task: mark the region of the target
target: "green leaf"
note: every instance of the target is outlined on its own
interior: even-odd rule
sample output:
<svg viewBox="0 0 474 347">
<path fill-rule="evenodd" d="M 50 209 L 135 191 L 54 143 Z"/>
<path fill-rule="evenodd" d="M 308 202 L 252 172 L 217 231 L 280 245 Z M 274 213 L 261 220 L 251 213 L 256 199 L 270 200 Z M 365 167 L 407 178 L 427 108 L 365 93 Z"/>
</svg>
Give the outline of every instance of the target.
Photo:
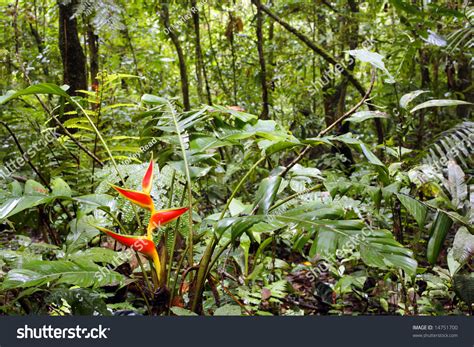
<svg viewBox="0 0 474 347">
<path fill-rule="evenodd" d="M 30 86 L 22 90 L 16 92 L 12 92 L 0 97 L 0 104 L 5 103 L 15 98 L 26 95 L 38 94 L 42 94 L 57 95 L 64 97 L 69 98 L 69 96 L 64 89 L 54 84 L 48 83 L 41 83 L 34 85 Z"/>
<path fill-rule="evenodd" d="M 401 107 L 405 109 L 407 108 L 409 103 L 421 94 L 429 92 L 429 91 L 420 90 L 416 90 L 416 91 L 411 92 L 404 95 L 400 98 L 400 103 L 399 101 L 400 107 Z"/>
<path fill-rule="evenodd" d="M 240 120 L 244 122 L 248 122 L 250 121 L 258 118 L 257 116 L 244 112 L 217 105 L 212 105 L 214 106 L 208 106 L 208 110 L 212 112 L 219 112 L 229 114 Z"/>
<path fill-rule="evenodd" d="M 167 100 L 166 98 L 161 97 L 154 95 L 148 94 L 144 94 L 141 99 L 142 102 L 156 104 L 166 105 L 168 101 Z"/>
<path fill-rule="evenodd" d="M 24 263 L 22 268 L 18 269 L 13 269 L 8 272 L 3 283 L 2 288 L 5 290 L 16 288 L 22 288 L 45 285 L 51 282 L 62 283 L 84 287 L 96 287 L 120 283 L 123 280 L 123 276 L 111 270 L 95 265 L 62 260 L 52 261 L 35 260 Z"/>
<path fill-rule="evenodd" d="M 376 118 L 387 118 L 389 117 L 387 113 L 382 112 L 378 111 L 361 111 L 355 113 L 344 121 L 345 122 L 360 123 L 366 120 Z"/>
<path fill-rule="evenodd" d="M 258 210 L 259 214 L 267 214 L 277 195 L 280 185 L 282 181 L 282 176 L 271 176 L 262 180 L 256 195 L 256 202 L 254 206 L 258 206 L 259 208 Z"/>
<path fill-rule="evenodd" d="M 454 260 L 455 260 L 461 264 L 465 264 L 474 254 L 474 236 L 465 227 L 461 227 L 457 232 L 454 239 L 452 251 L 453 251 L 453 256 Z"/>
<path fill-rule="evenodd" d="M 298 228 L 302 228 L 316 234 L 310 255 L 332 256 L 337 255 L 337 251 L 342 252 L 343 257 L 354 254 L 353 249 L 358 250 L 363 261 L 368 265 L 383 269 L 396 268 L 404 269 L 410 275 L 415 275 L 417 267 L 417 263 L 411 251 L 405 248 L 395 240 L 391 232 L 387 230 L 368 230 L 364 228 L 365 223 L 361 220 L 328 219 L 332 218 L 342 218 L 337 208 L 321 208 L 320 204 L 310 203 L 291 210 L 281 215 L 271 215 L 270 217 Z"/>
<path fill-rule="evenodd" d="M 56 196 L 71 197 L 71 189 L 67 183 L 62 179 L 58 177 L 52 180 L 51 185 L 52 191 L 52 195 Z"/>
<path fill-rule="evenodd" d="M 423 204 L 417 200 L 407 195 L 401 194 L 396 194 L 398 198 L 402 204 L 406 209 L 415 219 L 420 227 L 423 227 L 427 216 L 428 208 Z"/>
<path fill-rule="evenodd" d="M 68 224 L 70 231 L 67 235 L 66 240 L 66 248 L 68 253 L 72 253 L 79 249 L 83 248 L 85 246 L 96 236 L 101 233 L 93 226 L 102 224 L 99 220 L 96 220 L 93 216 L 87 215 L 82 217 L 74 219 Z"/>
<path fill-rule="evenodd" d="M 447 234 L 453 222 L 449 216 L 443 212 L 439 211 L 436 217 L 430 232 L 431 237 L 430 237 L 427 248 L 427 256 L 428 260 L 431 264 L 435 264 Z"/>
<path fill-rule="evenodd" d="M 375 165 L 380 166 L 385 168 L 385 166 L 378 158 L 365 144 L 361 143 L 360 142 L 360 147 L 363 153 L 370 163 L 374 164 Z"/>
<path fill-rule="evenodd" d="M 417 6 L 413 5 L 408 2 L 401 0 L 390 0 L 390 3 L 395 7 L 409 14 L 415 15 L 419 15 L 422 13 Z"/>
<path fill-rule="evenodd" d="M 35 196 L 31 195 L 32 196 L 24 196 L 20 198 L 16 202 L 11 200 L 7 201 L 7 203 L 11 207 L 14 203 L 15 207 L 8 212 L 8 214 L 4 215 L 0 213 L 0 220 L 10 217 L 18 213 L 27 209 L 35 207 L 39 205 L 51 202 L 54 198 L 47 196 L 38 196 L 40 195 Z M 8 209 L 6 205 L 4 210 L 3 204 L 0 208 L 1 212 L 3 209 L 5 213 Z"/>
<path fill-rule="evenodd" d="M 123 255 L 111 249 L 99 247 L 94 247 L 85 250 L 81 250 L 67 256 L 68 260 L 71 260 L 77 263 L 89 263 L 93 266 L 93 263 L 103 263 L 119 265 L 124 261 L 121 257 Z"/>
<path fill-rule="evenodd" d="M 456 105 L 472 105 L 472 103 L 460 100 L 438 99 L 440 100 L 433 100 L 427 101 L 418 105 L 412 109 L 411 108 L 410 113 L 413 113 L 421 109 L 433 107 L 458 106 Z"/>
<path fill-rule="evenodd" d="M 178 306 L 174 306 L 170 308 L 171 312 L 177 316 L 197 316 L 197 314 L 196 313 L 184 308 Z"/>
<path fill-rule="evenodd" d="M 5 200 L 0 206 L 0 221 L 6 218 L 10 215 L 10 214 L 15 208 L 22 198 L 21 197 L 17 197 L 15 198 L 10 198 Z"/>
<path fill-rule="evenodd" d="M 470 306 L 474 303 L 474 273 L 470 273 L 469 275 L 460 274 L 454 275 L 453 280 L 453 286 L 456 293 L 460 298 Z"/>
<path fill-rule="evenodd" d="M 347 52 L 360 61 L 369 63 L 373 66 L 383 71 L 389 78 L 386 82 L 389 83 L 394 83 L 394 78 L 386 68 L 383 60 L 383 56 L 375 52 L 371 52 L 367 50 L 363 49 L 359 49 L 355 50 L 351 50 Z"/>
<path fill-rule="evenodd" d="M 226 305 L 220 307 L 215 310 L 214 315 L 215 316 L 242 316 L 241 307 L 237 305 L 226 304 Z"/>
<path fill-rule="evenodd" d="M 405 270 L 408 275 L 413 276 L 416 274 L 417 262 L 413 257 L 413 253 L 409 250 L 405 248 L 394 239 L 392 233 L 387 230 L 374 230 L 369 233 L 365 240 L 360 246 L 360 252 L 362 260 L 368 265 L 384 269 L 393 268 L 399 268 Z"/>
</svg>

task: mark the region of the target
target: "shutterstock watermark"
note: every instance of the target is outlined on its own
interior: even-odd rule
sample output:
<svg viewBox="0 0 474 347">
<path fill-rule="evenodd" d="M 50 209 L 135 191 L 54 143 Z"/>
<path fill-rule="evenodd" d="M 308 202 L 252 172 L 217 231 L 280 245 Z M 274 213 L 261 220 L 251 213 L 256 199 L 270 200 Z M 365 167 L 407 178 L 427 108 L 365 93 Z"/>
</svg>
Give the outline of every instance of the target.
<svg viewBox="0 0 474 347">
<path fill-rule="evenodd" d="M 26 324 L 22 327 L 17 329 L 17 333 L 16 338 L 19 339 L 108 339 L 107 333 L 112 329 L 100 326 L 93 328 L 83 328 L 78 325 L 75 327 L 69 327 L 65 328 L 53 327 L 50 325 L 44 325 L 41 327 L 30 327 Z"/>
<path fill-rule="evenodd" d="M 16 172 L 20 170 L 30 159 L 34 158 L 41 149 L 45 147 L 49 144 L 56 140 L 56 136 L 52 132 L 48 131 L 44 135 L 39 141 L 32 143 L 28 149 L 20 156 L 9 160 L 4 164 L 4 168 L 0 168 L 0 178 L 6 179 L 12 176 Z"/>
</svg>

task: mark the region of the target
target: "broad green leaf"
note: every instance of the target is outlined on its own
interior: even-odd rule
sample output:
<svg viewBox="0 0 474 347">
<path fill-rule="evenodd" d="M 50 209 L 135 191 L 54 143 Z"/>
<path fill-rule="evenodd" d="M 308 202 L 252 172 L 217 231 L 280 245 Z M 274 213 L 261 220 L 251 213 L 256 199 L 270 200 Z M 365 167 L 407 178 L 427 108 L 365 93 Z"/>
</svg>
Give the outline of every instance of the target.
<svg viewBox="0 0 474 347">
<path fill-rule="evenodd" d="M 296 164 L 290 169 L 289 173 L 294 176 L 303 176 L 321 179 L 323 179 L 321 171 L 319 169 L 311 167 L 304 167 L 300 164 Z"/>
<path fill-rule="evenodd" d="M 460 100 L 438 99 L 440 100 L 433 100 L 427 101 L 416 106 L 412 109 L 411 108 L 410 113 L 413 113 L 421 109 L 433 107 L 458 106 L 456 105 L 472 105 L 472 103 Z"/>
<path fill-rule="evenodd" d="M 99 247 L 95 247 L 84 250 L 80 250 L 74 253 L 68 255 L 67 259 L 79 263 L 105 263 L 119 265 L 123 262 L 122 254 L 111 249 Z"/>
<path fill-rule="evenodd" d="M 22 197 L 17 201 L 15 207 L 3 218 L 7 218 L 27 209 L 35 207 L 39 205 L 45 204 L 50 202 L 54 199 L 53 197 L 37 195 L 31 195 L 29 196 L 24 196 Z"/>
<path fill-rule="evenodd" d="M 398 198 L 402 204 L 406 209 L 415 219 L 420 227 L 423 227 L 427 215 L 428 209 L 426 206 L 417 200 L 407 195 L 401 194 L 396 194 Z"/>
<path fill-rule="evenodd" d="M 50 83 L 41 83 L 34 85 L 30 86 L 20 91 L 7 93 L 6 95 L 0 96 L 0 104 L 5 103 L 15 98 L 26 95 L 39 94 L 43 94 L 56 95 L 64 97 L 69 98 L 69 96 L 64 89 L 54 84 Z"/>
<path fill-rule="evenodd" d="M 399 101 L 400 107 L 401 107 L 405 109 L 407 108 L 409 103 L 421 94 L 429 92 L 429 91 L 420 90 L 416 90 L 416 91 L 411 92 L 404 95 L 400 98 L 400 103 Z"/>
<path fill-rule="evenodd" d="M 24 193 L 25 196 L 31 195 L 36 196 L 44 196 L 48 194 L 48 190 L 41 184 L 40 183 L 33 180 L 28 180 L 25 184 Z"/>
<path fill-rule="evenodd" d="M 375 52 L 371 52 L 367 50 L 363 49 L 359 49 L 355 50 L 351 50 L 347 52 L 360 61 L 369 63 L 373 66 L 383 71 L 389 78 L 386 82 L 389 83 L 394 83 L 394 78 L 387 69 L 383 61 L 383 56 Z"/>
<path fill-rule="evenodd" d="M 282 181 L 282 176 L 271 176 L 262 180 L 256 195 L 256 202 L 255 206 L 258 206 L 258 210 L 259 214 L 267 214 L 277 195 L 280 185 Z"/>
<path fill-rule="evenodd" d="M 67 183 L 62 179 L 58 177 L 52 180 L 51 185 L 52 191 L 52 195 L 56 196 L 71 197 L 71 189 Z"/>
<path fill-rule="evenodd" d="M 427 250 L 427 259 L 431 264 L 435 264 L 447 234 L 453 222 L 451 218 L 443 212 L 439 211 L 432 226 L 430 233 L 431 236 L 428 243 Z"/>
<path fill-rule="evenodd" d="M 68 224 L 70 231 L 67 235 L 66 240 L 66 248 L 68 253 L 72 253 L 82 248 L 88 244 L 94 237 L 100 234 L 99 230 L 93 226 L 95 225 L 99 225 L 102 223 L 93 217 L 93 216 L 88 215 L 74 219 Z"/>
<path fill-rule="evenodd" d="M 368 265 L 384 269 L 395 268 L 403 269 L 410 275 L 416 274 L 417 262 L 413 258 L 413 254 L 410 250 L 405 248 L 395 240 L 391 232 L 387 230 L 369 230 L 365 229 L 365 224 L 362 220 L 324 219 L 323 215 L 334 218 L 340 218 L 337 214 L 333 214 L 338 210 L 333 208 L 318 208 L 316 204 L 311 203 L 292 209 L 281 215 L 271 215 L 270 217 L 297 228 L 301 228 L 317 234 L 314 240 L 312 249 L 310 252 L 315 255 L 319 253 L 324 257 L 324 251 L 327 256 L 329 252 L 333 252 L 333 257 L 338 249 L 344 257 L 353 254 L 352 249 L 359 250 L 362 260 Z"/>
<path fill-rule="evenodd" d="M 214 315 L 215 316 L 241 316 L 242 314 L 241 307 L 237 305 L 227 304 L 225 305 L 220 307 L 215 310 Z"/>
<path fill-rule="evenodd" d="M 361 143 L 360 142 L 360 147 L 363 153 L 370 163 L 385 168 L 385 166 L 378 158 L 365 144 Z"/>
<path fill-rule="evenodd" d="M 5 200 L 0 206 L 0 221 L 8 217 L 12 210 L 14 210 L 17 205 L 20 201 L 22 197 L 17 197 L 13 198 L 10 198 Z"/>
<path fill-rule="evenodd" d="M 233 217 L 238 215 L 244 211 L 247 207 L 246 205 L 242 203 L 239 199 L 234 198 L 231 202 L 229 206 L 229 211 L 231 216 Z"/>
<path fill-rule="evenodd" d="M 41 261 L 31 261 L 24 263 L 22 268 L 18 269 L 13 269 L 7 273 L 2 285 L 2 289 L 24 288 L 45 285 L 51 282 L 62 283 L 84 287 L 96 287 L 120 283 L 123 279 L 123 276 L 115 272 L 97 265 L 87 264 L 82 263 L 80 264 L 70 261 L 61 260 L 51 261 Z"/>
<path fill-rule="evenodd" d="M 80 203 L 81 211 L 85 214 L 90 212 L 100 207 L 104 207 L 111 208 L 115 205 L 115 199 L 113 196 L 106 194 L 92 194 L 88 195 L 79 196 L 72 199 Z"/>
<path fill-rule="evenodd" d="M 376 118 L 387 118 L 389 117 L 387 113 L 382 112 L 378 111 L 361 111 L 355 113 L 344 121 L 345 122 L 360 123 L 366 120 Z"/>
<path fill-rule="evenodd" d="M 141 99 L 142 102 L 155 104 L 166 105 L 168 101 L 167 100 L 166 98 L 161 97 L 154 95 L 148 94 L 144 94 Z"/>
<path fill-rule="evenodd" d="M 177 316 L 197 316 L 197 314 L 196 313 L 184 308 L 178 306 L 174 306 L 170 308 L 171 312 Z"/>
<path fill-rule="evenodd" d="M 258 118 L 257 116 L 241 111 L 239 111 L 235 109 L 230 108 L 216 105 L 212 106 L 208 106 L 208 110 L 212 112 L 216 112 L 227 113 L 244 122 L 248 122 L 250 121 Z"/>
</svg>

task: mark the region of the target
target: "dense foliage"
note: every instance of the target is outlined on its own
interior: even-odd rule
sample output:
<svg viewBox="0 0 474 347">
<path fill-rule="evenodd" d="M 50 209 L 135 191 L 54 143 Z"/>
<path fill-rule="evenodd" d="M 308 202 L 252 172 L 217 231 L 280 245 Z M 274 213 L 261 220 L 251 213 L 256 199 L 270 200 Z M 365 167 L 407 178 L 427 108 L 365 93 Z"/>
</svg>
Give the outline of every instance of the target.
<svg viewBox="0 0 474 347">
<path fill-rule="evenodd" d="M 471 119 L 473 10 L 464 1 L 257 1 L 161 1 L 15 0 L 2 5 L 0 121 L 1 125 L 0 208 L 0 310 L 3 314 L 96 315 L 248 315 L 371 314 L 424 315 L 469 314 L 473 304 L 474 205 L 473 160 L 474 124 Z"/>
</svg>

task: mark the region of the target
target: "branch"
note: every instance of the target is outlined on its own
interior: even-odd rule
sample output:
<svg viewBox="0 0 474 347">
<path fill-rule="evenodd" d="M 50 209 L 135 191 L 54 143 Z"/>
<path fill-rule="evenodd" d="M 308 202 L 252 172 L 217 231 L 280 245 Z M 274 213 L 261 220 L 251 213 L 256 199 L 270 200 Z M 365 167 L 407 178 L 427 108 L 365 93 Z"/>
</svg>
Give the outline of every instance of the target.
<svg viewBox="0 0 474 347">
<path fill-rule="evenodd" d="M 337 65 L 343 75 L 347 77 L 348 79 L 354 86 L 362 97 L 365 93 L 365 90 L 358 80 L 354 77 L 352 73 L 344 67 L 342 63 L 340 63 L 323 48 L 315 43 L 309 38 L 285 21 L 272 12 L 271 12 L 269 8 L 258 1 L 252 0 L 252 3 L 259 8 L 275 21 L 281 25 L 291 33 L 293 34 L 311 49 L 319 55 L 325 60 L 329 63 L 333 65 Z"/>
<path fill-rule="evenodd" d="M 264 12 L 271 18 L 293 34 L 311 49 L 329 63 L 335 66 L 348 80 L 357 90 L 362 97 L 365 95 L 365 90 L 361 84 L 354 76 L 351 71 L 347 69 L 332 56 L 322 47 L 313 42 L 312 40 L 286 22 L 275 14 L 266 6 L 261 4 L 260 1 L 252 0 L 252 3 Z M 375 118 L 374 121 L 376 127 L 378 140 L 379 144 L 383 143 L 383 128 L 380 119 Z M 368 109 L 372 111 L 376 109 L 372 105 L 368 105 Z"/>
</svg>

